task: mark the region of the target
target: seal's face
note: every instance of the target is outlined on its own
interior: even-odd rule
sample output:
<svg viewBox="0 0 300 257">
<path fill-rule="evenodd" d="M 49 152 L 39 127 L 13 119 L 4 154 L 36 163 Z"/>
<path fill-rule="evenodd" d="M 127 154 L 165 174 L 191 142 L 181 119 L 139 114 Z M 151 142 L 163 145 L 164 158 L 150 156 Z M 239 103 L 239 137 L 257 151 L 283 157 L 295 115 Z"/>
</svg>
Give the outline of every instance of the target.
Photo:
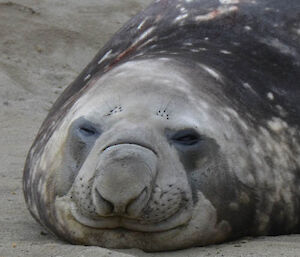
<svg viewBox="0 0 300 257">
<path fill-rule="evenodd" d="M 221 193 L 227 185 L 217 181 L 215 177 L 225 181 L 230 175 L 221 153 L 224 149 L 220 148 L 218 141 L 223 141 L 225 124 L 220 123 L 221 118 L 213 108 L 208 108 L 206 103 L 213 100 L 205 93 L 199 105 L 199 95 L 193 92 L 195 85 L 191 85 L 189 79 L 170 61 L 164 58 L 157 60 L 144 60 L 126 63 L 109 72 L 99 79 L 92 82 L 92 86 L 73 106 L 48 142 L 47 156 L 41 165 L 48 168 L 54 179 L 47 179 L 48 183 L 52 183 L 53 201 L 48 204 L 55 206 L 55 218 L 63 228 L 59 233 L 73 242 L 101 245 L 107 247 L 137 247 L 150 250 L 171 249 L 221 240 L 230 230 L 228 223 L 218 217 L 211 200 L 222 197 Z M 212 82 L 204 76 L 202 80 L 196 81 L 210 88 Z M 49 155 L 62 157 L 53 158 L 49 163 Z M 206 193 L 210 194 L 210 200 L 206 198 Z M 211 192 L 216 192 L 216 198 Z"/>
<path fill-rule="evenodd" d="M 184 114 L 178 112 L 178 118 L 172 123 L 171 102 L 179 98 L 179 110 L 186 107 L 184 94 L 176 91 L 174 96 L 167 95 L 163 84 L 178 83 L 177 79 L 167 79 L 159 74 L 153 82 L 148 73 L 141 79 L 126 67 L 123 73 L 112 77 L 108 76 L 104 81 L 99 82 L 104 87 L 101 95 L 96 94 L 90 100 L 93 107 L 86 110 L 85 106 L 80 107 L 80 112 L 85 112 L 74 120 L 68 131 L 68 142 L 65 149 L 70 163 L 75 166 L 70 174 L 77 174 L 70 191 L 72 199 L 72 214 L 77 221 L 85 225 L 101 229 L 107 228 L 111 229 L 122 228 L 136 231 L 157 232 L 172 229 L 187 223 L 191 216 L 192 196 L 185 171 L 176 155 L 176 150 L 185 153 L 193 151 L 197 152 L 201 146 L 201 137 L 196 130 L 193 122 L 188 123 Z M 128 85 L 123 85 L 124 77 L 129 75 Z M 136 89 L 143 83 L 142 89 Z"/>
</svg>

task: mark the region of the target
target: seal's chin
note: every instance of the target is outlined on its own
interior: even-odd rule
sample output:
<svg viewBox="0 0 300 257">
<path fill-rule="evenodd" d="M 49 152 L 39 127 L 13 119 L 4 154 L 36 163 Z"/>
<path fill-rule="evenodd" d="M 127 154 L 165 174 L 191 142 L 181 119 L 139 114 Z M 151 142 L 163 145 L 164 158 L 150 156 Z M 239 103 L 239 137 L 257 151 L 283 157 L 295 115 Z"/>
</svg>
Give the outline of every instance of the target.
<svg viewBox="0 0 300 257">
<path fill-rule="evenodd" d="M 106 229 L 117 230 L 121 229 L 138 232 L 163 232 L 175 229 L 179 227 L 187 225 L 192 217 L 190 212 L 185 208 L 182 208 L 176 213 L 170 217 L 164 220 L 157 223 L 152 223 L 146 222 L 140 219 L 131 219 L 119 216 L 109 217 L 103 217 L 99 216 L 95 217 L 88 216 L 81 213 L 75 203 L 72 203 L 70 207 L 71 213 L 74 219 L 79 223 L 85 226 L 98 229 Z"/>
</svg>

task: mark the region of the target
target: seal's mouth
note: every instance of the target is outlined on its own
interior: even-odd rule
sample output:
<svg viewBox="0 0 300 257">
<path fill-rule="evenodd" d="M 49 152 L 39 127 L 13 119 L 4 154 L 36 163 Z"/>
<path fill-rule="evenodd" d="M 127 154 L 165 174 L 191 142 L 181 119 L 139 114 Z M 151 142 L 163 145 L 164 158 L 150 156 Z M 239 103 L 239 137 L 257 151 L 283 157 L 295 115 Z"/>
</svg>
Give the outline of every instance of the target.
<svg viewBox="0 0 300 257">
<path fill-rule="evenodd" d="M 111 230 L 119 231 L 120 230 L 136 232 L 146 232 L 151 233 L 164 232 L 178 228 L 187 225 L 192 217 L 186 207 L 181 208 L 179 211 L 166 219 L 161 221 L 157 223 L 149 223 L 144 221 L 140 219 L 132 219 L 125 217 L 119 216 L 99 217 L 101 216 L 94 217 L 87 215 L 81 213 L 75 202 L 72 202 L 70 207 L 71 213 L 73 217 L 76 221 L 82 225 L 96 229 Z"/>
</svg>

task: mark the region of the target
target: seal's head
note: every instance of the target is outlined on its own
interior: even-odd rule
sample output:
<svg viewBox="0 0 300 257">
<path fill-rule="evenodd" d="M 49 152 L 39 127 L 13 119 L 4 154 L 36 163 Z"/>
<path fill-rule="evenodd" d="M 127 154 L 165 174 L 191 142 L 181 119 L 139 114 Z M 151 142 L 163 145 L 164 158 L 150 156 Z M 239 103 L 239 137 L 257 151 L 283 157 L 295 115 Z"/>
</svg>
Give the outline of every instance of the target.
<svg viewBox="0 0 300 257">
<path fill-rule="evenodd" d="M 72 242 L 110 247 L 136 247 L 148 250 L 164 250 L 184 247 L 197 244 L 205 244 L 222 240 L 232 232 L 230 221 L 234 216 L 223 210 L 229 202 L 235 200 L 239 188 L 232 189 L 235 179 L 223 153 L 231 154 L 229 148 L 238 137 L 232 137 L 233 127 L 225 122 L 226 118 L 220 108 L 215 108 L 217 99 L 211 94 L 207 94 L 206 89 L 213 87 L 218 91 L 215 79 L 203 69 L 201 79 L 194 80 L 188 69 L 178 62 L 165 58 L 127 62 L 108 72 L 102 77 L 91 82 L 90 87 L 73 105 L 52 134 L 32 169 L 32 173 L 44 174 L 32 178 L 38 185 L 38 192 L 30 186 L 29 182 L 25 183 L 25 187 L 29 193 L 27 201 L 35 217 L 59 234 Z M 39 202 L 51 209 L 37 207 L 34 199 L 39 194 Z M 196 90 L 197 84 L 202 86 L 203 91 Z M 42 177 L 38 183 L 35 178 Z M 238 220 L 247 219 L 246 215 Z"/>
</svg>

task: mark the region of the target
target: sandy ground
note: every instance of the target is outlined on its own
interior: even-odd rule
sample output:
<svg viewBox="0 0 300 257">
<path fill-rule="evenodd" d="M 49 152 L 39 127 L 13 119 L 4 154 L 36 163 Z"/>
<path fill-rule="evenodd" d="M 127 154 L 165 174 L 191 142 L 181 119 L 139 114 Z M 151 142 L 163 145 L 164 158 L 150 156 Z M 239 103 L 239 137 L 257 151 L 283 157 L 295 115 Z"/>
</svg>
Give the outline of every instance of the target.
<svg viewBox="0 0 300 257">
<path fill-rule="evenodd" d="M 267 237 L 256 239 L 249 238 L 221 245 L 191 249 L 173 252 L 150 254 L 135 249 L 129 250 L 109 250 L 98 247 L 73 246 L 60 241 L 47 234 L 32 218 L 26 208 L 23 198 L 21 182 L 22 176 L 22 170 L 27 152 L 41 123 L 54 101 L 61 92 L 76 76 L 110 37 L 126 20 L 148 4 L 151 0 L 21 0 L 6 1 L 0 0 L 0 136 L 0 257 L 17 256 L 76 256 L 81 257 L 104 256 L 187 256 L 191 257 L 202 256 L 279 256 L 300 257 L 300 235 L 273 237 Z"/>
</svg>

